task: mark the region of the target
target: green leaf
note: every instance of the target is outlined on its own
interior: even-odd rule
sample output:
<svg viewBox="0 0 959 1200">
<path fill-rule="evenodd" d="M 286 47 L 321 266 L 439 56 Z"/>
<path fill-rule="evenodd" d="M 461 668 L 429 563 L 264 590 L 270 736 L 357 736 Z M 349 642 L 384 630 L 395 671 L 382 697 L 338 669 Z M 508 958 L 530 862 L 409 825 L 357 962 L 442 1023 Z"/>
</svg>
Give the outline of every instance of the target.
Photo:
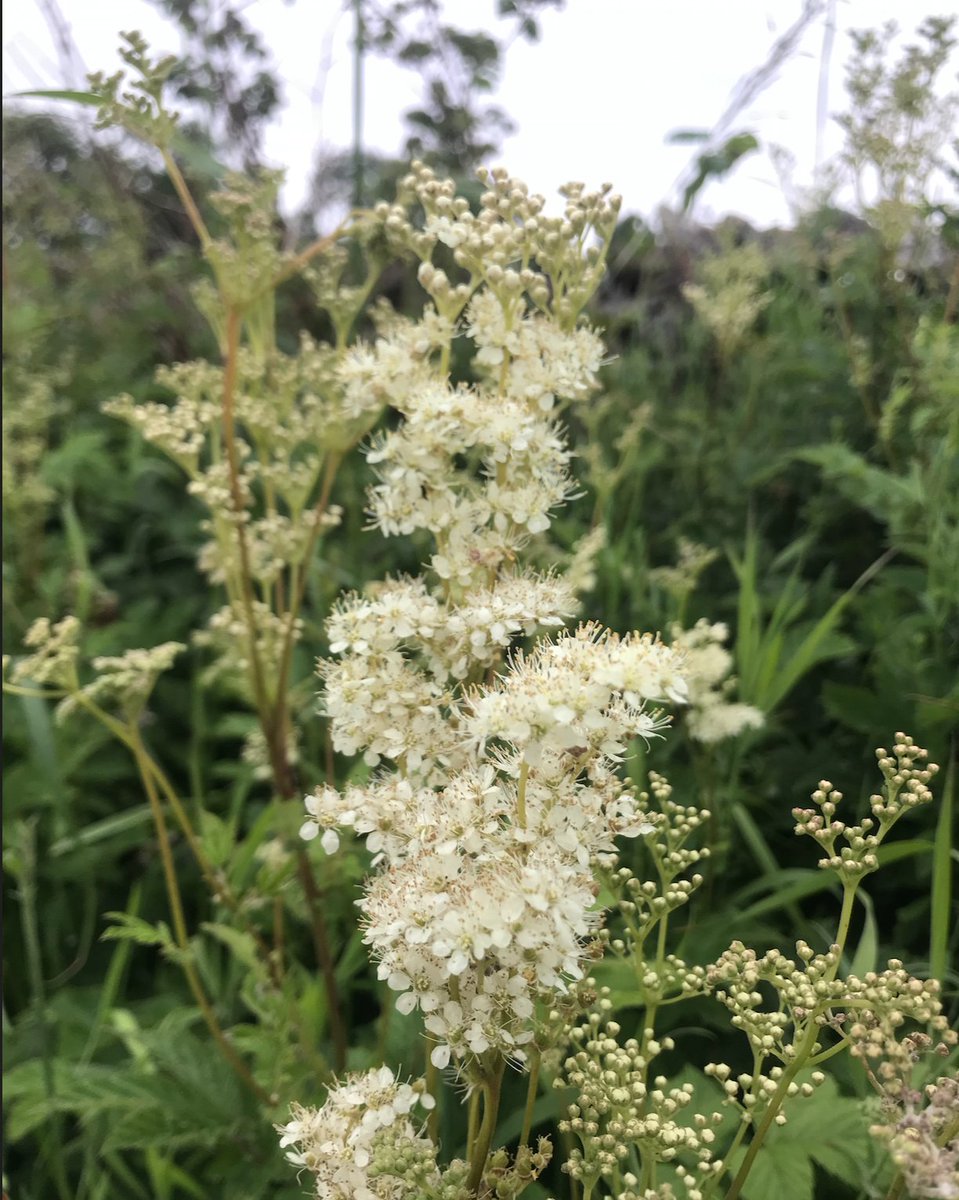
<svg viewBox="0 0 959 1200">
<path fill-rule="evenodd" d="M 772 1135 L 756 1157 L 741 1192 L 745 1200 L 769 1200 L 774 1197 L 778 1200 L 814 1200 L 814 1174 L 812 1161 L 803 1146 L 782 1144 L 771 1147 Z M 729 1165 L 734 1174 L 738 1171 L 746 1151 L 742 1149 L 736 1154 L 730 1157 Z"/>
<path fill-rule="evenodd" d="M 60 100 L 80 104 L 86 106 L 99 108 L 102 102 L 101 98 L 93 93 L 73 90 L 33 90 L 13 93 L 8 99 L 33 98 Z"/>
<path fill-rule="evenodd" d="M 219 941 L 231 951 L 235 958 L 246 966 L 252 968 L 259 966 L 256 950 L 255 942 L 251 934 L 220 923 L 212 922 L 202 922 L 201 928 Z"/>
<path fill-rule="evenodd" d="M 69 854 L 80 848 L 93 845 L 149 823 L 152 818 L 150 806 L 145 804 L 94 822 L 75 833 L 59 839 L 50 846 L 49 853 L 54 858 Z"/>
<path fill-rule="evenodd" d="M 876 968 L 878 956 L 878 930 L 872 900 L 861 886 L 857 892 L 857 897 L 862 903 L 866 912 L 865 921 L 858 945 L 850 966 L 850 973 L 860 978 Z"/>
<path fill-rule="evenodd" d="M 207 811 L 202 811 L 200 820 L 201 841 L 211 862 L 217 867 L 223 867 L 229 859 L 234 845 L 234 834 L 230 825 L 215 814 Z"/>
<path fill-rule="evenodd" d="M 129 940 L 142 945 L 160 945 L 166 948 L 173 948 L 174 943 L 168 926 L 162 921 L 154 925 L 128 912 L 111 911 L 103 914 L 116 922 L 101 933 L 101 940 Z"/>
<path fill-rule="evenodd" d="M 752 133 L 740 133 L 730 137 L 716 151 L 706 152 L 698 157 L 695 177 L 684 189 L 682 208 L 685 213 L 690 209 L 695 198 L 707 181 L 724 177 L 741 158 L 758 149 L 760 143 Z"/>
<path fill-rule="evenodd" d="M 708 140 L 709 134 L 708 130 L 696 129 L 681 129 L 672 131 L 666 135 L 666 143 L 671 145 L 697 143 L 702 143 Z"/>
<path fill-rule="evenodd" d="M 754 918 L 787 906 L 793 902 L 822 891 L 838 888 L 838 882 L 833 873 L 817 869 L 804 872 L 803 876 L 790 885 L 778 889 L 775 894 L 753 904 L 738 915 L 743 919 Z"/>
<path fill-rule="evenodd" d="M 731 811 L 737 826 L 758 865 L 765 873 L 779 875 L 780 867 L 768 843 L 758 825 L 741 802 L 734 800 Z"/>
<path fill-rule="evenodd" d="M 916 839 L 896 841 L 889 844 L 880 846 L 877 855 L 881 868 L 907 857 L 932 852 L 935 844 L 926 839 Z"/>
<path fill-rule="evenodd" d="M 797 566 L 780 590 L 769 617 L 764 617 L 759 589 L 758 536 L 751 527 L 747 534 L 742 559 L 730 550 L 729 557 L 739 584 L 737 633 L 735 649 L 739 679 L 739 694 L 743 701 L 754 705 L 767 714 L 771 713 L 814 666 L 829 659 L 846 655 L 856 649 L 856 644 L 836 630 L 843 612 L 856 595 L 885 564 L 889 555 L 880 556 L 830 607 L 818 620 L 797 624 L 806 601 Z"/>
<path fill-rule="evenodd" d="M 867 1119 L 861 1101 L 840 1095 L 835 1080 L 829 1076 L 809 1098 L 796 1097 L 785 1104 L 786 1125 L 771 1128 L 741 1191 L 746 1200 L 814 1200 L 814 1164 L 854 1187 L 861 1187 L 866 1166 L 864 1148 L 869 1144 Z M 734 1176 L 746 1154 L 743 1147 L 729 1162 Z M 796 1082 L 804 1082 L 802 1074 Z"/>
<path fill-rule="evenodd" d="M 124 939 L 114 950 L 100 989 L 96 1014 L 90 1028 L 81 1057 L 81 1063 L 87 1063 L 92 1058 L 105 1021 L 118 996 L 134 945 L 130 939 Z M 125 915 L 136 919 L 140 907 L 142 892 L 142 883 L 138 880 L 131 889 Z"/>
</svg>

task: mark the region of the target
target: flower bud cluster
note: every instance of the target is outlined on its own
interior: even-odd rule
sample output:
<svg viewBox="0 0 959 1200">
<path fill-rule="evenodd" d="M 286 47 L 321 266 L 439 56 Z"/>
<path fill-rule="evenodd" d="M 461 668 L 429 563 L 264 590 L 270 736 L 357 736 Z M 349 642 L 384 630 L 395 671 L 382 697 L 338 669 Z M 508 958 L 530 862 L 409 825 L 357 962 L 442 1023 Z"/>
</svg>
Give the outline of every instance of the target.
<svg viewBox="0 0 959 1200">
<path fill-rule="evenodd" d="M 645 1005 L 654 1004 L 679 995 L 690 995 L 703 989 L 702 968 L 690 968 L 679 956 L 657 954 L 652 962 L 646 957 L 645 946 L 653 930 L 675 910 L 688 903 L 704 877 L 697 872 L 686 878 L 679 878 L 709 856 L 709 847 L 687 847 L 686 842 L 709 817 L 708 811 L 682 805 L 671 799 L 672 788 L 663 776 L 649 772 L 650 791 L 640 793 L 636 800 L 637 809 L 651 828 L 644 839 L 655 868 L 656 880 L 641 880 L 627 866 L 618 867 L 608 879 L 619 899 L 617 907 L 625 926 L 625 936 L 611 942 L 614 953 L 632 956 Z"/>
<path fill-rule="evenodd" d="M 24 644 L 32 653 L 14 662 L 10 675 L 12 685 L 50 688 L 51 695 L 63 695 L 56 709 L 57 720 L 64 720 L 77 711 L 85 700 L 119 712 L 128 721 L 136 721 L 148 702 L 158 676 L 172 666 L 174 660 L 186 647 L 179 643 L 167 642 L 148 649 L 131 649 L 119 656 L 97 656 L 91 662 L 95 675 L 89 682 L 81 685 L 78 669 L 81 628 L 79 620 L 73 616 L 67 616 L 54 625 L 45 617 L 35 621 L 25 635 Z"/>
<path fill-rule="evenodd" d="M 643 1162 L 672 1163 L 689 1200 L 701 1200 L 703 1183 L 722 1172 L 722 1162 L 713 1157 L 714 1127 L 722 1121 L 722 1114 L 696 1115 L 683 1122 L 682 1115 L 693 1099 L 693 1084 L 670 1088 L 665 1077 L 659 1076 L 648 1082 L 649 1060 L 635 1038 L 619 1044 L 620 1025 L 595 1011 L 584 1024 L 572 1031 L 573 1053 L 565 1062 L 563 1074 L 556 1080 L 557 1087 L 571 1087 L 578 1093 L 576 1102 L 569 1107 L 567 1119 L 559 1124 L 562 1131 L 576 1135 L 583 1149 L 573 1151 L 563 1169 L 589 1189 L 598 1181 L 620 1173 L 630 1195 L 639 1195 L 636 1176 L 624 1168 L 633 1147 L 639 1150 Z M 670 1038 L 646 1047 L 649 1057 L 673 1046 Z"/>
<path fill-rule="evenodd" d="M 131 649 L 119 656 L 101 656 L 93 658 L 92 664 L 96 677 L 80 689 L 83 695 L 101 706 L 119 709 L 127 720 L 136 720 L 144 709 L 160 674 L 170 669 L 175 659 L 187 647 L 181 643 L 167 642 L 148 649 Z M 69 697 L 58 707 L 58 716 L 66 716 L 76 705 L 75 697 Z"/>
<path fill-rule="evenodd" d="M 74 689 L 77 685 L 77 663 L 79 652 L 80 622 L 76 617 L 69 615 L 53 625 L 48 618 L 40 618 L 33 622 L 24 637 L 24 645 L 31 653 L 15 662 L 10 673 L 11 681 L 16 684 L 30 684 L 68 690 Z"/>
<path fill-rule="evenodd" d="M 408 231 L 408 244 L 424 263 L 429 263 L 437 242 L 451 250 L 453 262 L 471 283 L 482 278 L 504 303 L 517 305 L 525 291 L 536 308 L 550 309 L 564 328 L 570 329 L 603 276 L 606 247 L 614 229 L 622 201 L 607 183 L 596 191 L 588 191 L 581 183 L 571 183 L 561 190 L 566 202 L 563 215 L 548 215 L 542 195 L 531 195 L 525 185 L 500 168 L 478 172 L 485 187 L 478 214 L 472 214 L 466 201 L 456 196 L 452 181 L 438 179 L 424 163 L 415 162 L 401 184 L 400 200 L 418 205 L 423 211 L 423 228 Z M 463 303 L 464 284 L 439 271 L 426 282 L 433 294 Z M 403 228 L 396 212 L 383 215 L 397 233 Z"/>
<path fill-rule="evenodd" d="M 957 1042 L 955 1031 L 947 1031 L 940 1041 L 919 1032 L 897 1040 L 894 1030 L 887 1029 L 881 1062 L 867 1069 L 880 1098 L 880 1119 L 871 1126 L 870 1133 L 885 1145 L 904 1178 L 909 1195 L 959 1199 L 959 1135 L 956 1128 L 959 1111 L 959 1076 L 955 1069 L 923 1085 L 915 1080 L 922 1058 L 933 1054 L 946 1059 Z"/>
<path fill-rule="evenodd" d="M 703 573 L 720 554 L 717 550 L 681 536 L 678 540 L 678 557 L 675 565 L 656 567 L 648 573 L 650 581 L 665 590 L 682 603 L 695 589 Z"/>
<path fill-rule="evenodd" d="M 883 748 L 877 749 L 876 756 L 885 781 L 882 792 L 869 798 L 874 819 L 865 818 L 858 824 L 848 825 L 835 817 L 842 795 L 829 780 L 821 780 L 811 797 L 818 809 L 794 809 L 793 814 L 797 821 L 795 833 L 812 837 L 824 850 L 818 866 L 834 871 L 844 880 L 853 881 L 878 869 L 879 861 L 876 851 L 889 830 L 905 812 L 932 799 L 929 783 L 939 769 L 937 764 L 926 762 L 929 754 L 905 734 L 897 733 L 892 755 Z M 847 844 L 837 848 L 839 838 Z"/>
<path fill-rule="evenodd" d="M 101 128 L 118 125 L 160 148 L 166 148 L 172 139 L 178 120 L 178 114 L 167 111 L 162 102 L 162 90 L 177 65 L 177 56 L 169 55 L 150 60 L 146 41 L 137 31 L 121 34 L 123 46 L 119 55 L 132 71 L 133 77 L 128 83 L 123 70 L 109 77 L 99 71 L 89 76 L 90 89 L 100 101 L 96 127 Z"/>
<path fill-rule="evenodd" d="M 292 254 L 278 245 L 275 230 L 278 193 L 284 176 L 282 171 L 261 168 L 254 174 L 228 173 L 220 187 L 211 194 L 210 201 L 228 230 L 226 236 L 211 239 L 205 248 L 205 254 L 214 271 L 221 301 L 240 307 L 252 306 L 261 297 L 270 295 L 282 270 L 292 259 Z"/>
<path fill-rule="evenodd" d="M 540 1176 L 552 1158 L 552 1145 L 546 1137 L 539 1137 L 535 1148 L 521 1143 L 512 1159 L 506 1149 L 496 1150 L 490 1157 L 484 1180 L 489 1195 L 497 1200 L 512 1200 L 522 1194 L 525 1189 Z"/>
<path fill-rule="evenodd" d="M 742 246 L 735 247 L 704 261 L 700 269 L 701 281 L 685 285 L 683 293 L 701 319 L 713 333 L 724 357 L 730 355 L 742 344 L 758 317 L 772 300 L 773 291 L 761 289 L 769 273 L 769 264 L 759 246 L 753 242 Z"/>
<path fill-rule="evenodd" d="M 286 1154 L 288 1161 L 314 1175 L 314 1193 L 318 1200 L 395 1200 L 399 1196 L 418 1194 L 415 1186 L 431 1188 L 439 1184 L 440 1174 L 435 1162 L 436 1148 L 411 1115 L 416 1105 L 430 1110 L 435 1100 L 424 1091 L 422 1083 L 400 1083 L 386 1066 L 360 1074 L 352 1074 L 331 1088 L 323 1106 L 318 1109 L 292 1105 L 292 1121 L 277 1127 L 281 1148 L 295 1147 Z"/>
<path fill-rule="evenodd" d="M 725 1063 L 708 1063 L 704 1068 L 705 1075 L 716 1080 L 723 1092 L 726 1103 L 737 1105 L 741 1113 L 741 1119 L 745 1122 L 755 1121 L 758 1115 L 774 1098 L 782 1085 L 784 1068 L 778 1065 L 772 1066 L 764 1075 L 744 1072 L 734 1076 L 732 1067 Z M 808 1098 L 826 1081 L 826 1075 L 820 1071 L 812 1071 L 807 1079 L 800 1083 L 793 1080 L 786 1085 L 783 1099 Z M 775 1114 L 775 1124 L 781 1126 L 787 1123 L 786 1113 L 780 1110 Z"/>
<path fill-rule="evenodd" d="M 245 610 L 238 600 L 222 607 L 209 620 L 207 629 L 196 633 L 193 638 L 197 645 L 211 648 L 214 652 L 214 660 L 202 677 L 205 683 L 220 681 L 235 689 L 239 695 L 249 696 L 250 640 Z M 271 681 L 276 678 L 287 627 L 287 623 L 264 602 L 256 601 L 251 605 L 257 654 Z M 298 620 L 293 624 L 292 637 L 297 640 L 302 632 L 302 621 Z"/>
<path fill-rule="evenodd" d="M 3 369 L 3 385 L 7 400 L 0 415 L 0 491 L 5 521 L 12 532 L 7 535 L 8 555 L 16 541 L 20 553 L 36 545 L 43 533 L 51 507 L 58 494 L 46 479 L 42 464 L 48 452 L 54 418 L 63 408 L 61 397 L 70 374 L 65 362 L 55 367 L 41 366 L 27 339 L 19 339 L 17 347 L 8 344 Z"/>
<path fill-rule="evenodd" d="M 831 1026 L 852 1043 L 853 1053 L 865 1058 L 882 1055 L 889 1031 L 909 1020 L 944 1030 L 937 980 L 923 981 L 908 974 L 899 960 L 890 960 L 886 970 L 836 978 L 840 954 L 838 945 L 819 955 L 801 940 L 796 946 L 798 962 L 773 949 L 760 956 L 737 940 L 706 972 L 707 989 L 732 1012 L 732 1024 L 745 1032 L 755 1053 L 764 1056 L 773 1055 L 786 1064 L 795 1058 L 797 1046 L 806 1031 L 816 1025 L 825 1033 Z M 817 1043 L 810 1052 L 816 1053 L 825 1046 Z"/>
</svg>

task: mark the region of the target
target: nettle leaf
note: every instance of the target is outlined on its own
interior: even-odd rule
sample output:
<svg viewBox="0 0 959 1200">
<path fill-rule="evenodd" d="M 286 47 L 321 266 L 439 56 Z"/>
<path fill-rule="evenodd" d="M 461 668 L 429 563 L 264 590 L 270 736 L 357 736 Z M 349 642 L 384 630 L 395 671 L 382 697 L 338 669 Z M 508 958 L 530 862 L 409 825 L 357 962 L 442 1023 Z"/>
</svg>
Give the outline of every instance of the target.
<svg viewBox="0 0 959 1200">
<path fill-rule="evenodd" d="M 779 1200 L 814 1200 L 814 1173 L 812 1161 L 808 1155 L 806 1147 L 792 1143 L 777 1144 L 774 1150 L 768 1141 L 756 1158 L 741 1194 L 748 1200 L 767 1200 L 774 1196 Z M 731 1159 L 737 1171 L 744 1154 L 744 1150 Z"/>
<path fill-rule="evenodd" d="M 201 928 L 219 941 L 229 949 L 237 960 L 247 967 L 254 968 L 259 966 L 256 950 L 255 942 L 251 934 L 220 923 L 210 922 L 203 922 Z"/>
<path fill-rule="evenodd" d="M 221 867 L 225 865 L 229 859 L 234 846 L 234 832 L 230 824 L 212 812 L 204 811 L 201 815 L 201 839 L 207 855 L 214 866 Z"/>
<path fill-rule="evenodd" d="M 864 1148 L 869 1146 L 868 1121 L 861 1102 L 855 1098 L 842 1096 L 834 1079 L 829 1076 L 810 1098 L 795 1098 L 784 1108 L 788 1118 L 786 1125 L 774 1127 L 767 1136 L 742 1189 L 745 1200 L 764 1200 L 775 1195 L 778 1200 L 814 1200 L 814 1165 L 853 1187 L 862 1187 L 866 1165 Z M 728 1166 L 734 1176 L 747 1152 L 745 1147 L 730 1157 Z"/>
</svg>

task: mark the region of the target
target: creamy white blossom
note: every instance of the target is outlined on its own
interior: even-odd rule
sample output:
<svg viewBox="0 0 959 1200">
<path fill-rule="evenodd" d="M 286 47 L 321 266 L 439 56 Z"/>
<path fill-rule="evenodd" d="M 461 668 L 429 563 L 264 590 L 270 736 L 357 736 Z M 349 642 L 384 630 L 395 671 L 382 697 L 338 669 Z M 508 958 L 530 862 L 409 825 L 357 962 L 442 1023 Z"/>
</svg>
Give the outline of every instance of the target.
<svg viewBox="0 0 959 1200">
<path fill-rule="evenodd" d="M 411 1116 L 416 1105 L 428 1110 L 434 1106 L 434 1100 L 420 1086 L 398 1081 L 390 1069 L 385 1066 L 362 1074 L 352 1074 L 332 1087 L 322 1108 L 306 1108 L 298 1104 L 291 1105 L 291 1121 L 276 1128 L 289 1162 L 314 1174 L 314 1195 L 321 1200 L 397 1200 L 410 1194 L 401 1177 L 374 1169 L 374 1156 L 383 1150 L 400 1149 L 423 1160 L 428 1174 L 440 1178 L 435 1165 L 435 1148 Z"/>
<path fill-rule="evenodd" d="M 747 729 L 760 728 L 764 723 L 764 714 L 753 706 L 730 699 L 737 682 L 730 674 L 733 664 L 732 656 L 725 646 L 728 636 L 726 624 L 700 619 L 691 629 L 685 630 L 675 625 L 671 631 L 671 646 L 683 654 L 688 688 L 689 708 L 686 719 L 690 734 L 695 740 L 705 743 L 714 743 L 737 735 Z"/>
<path fill-rule="evenodd" d="M 430 297 L 422 323 L 390 321 L 374 344 L 350 350 L 341 373 L 346 396 L 371 394 L 394 409 L 394 420 L 368 444 L 370 522 L 384 535 L 427 534 L 433 543 L 424 577 L 387 580 L 339 601 L 327 624 L 331 658 L 319 664 L 333 744 L 341 754 L 361 753 L 376 771 L 368 781 L 339 792 L 326 784 L 307 797 L 301 836 L 334 853 L 345 830 L 365 838 L 375 867 L 359 901 L 364 939 L 401 1012 L 421 1011 L 435 1067 L 464 1070 L 491 1051 L 521 1063 L 540 1016 L 583 974 L 602 915 L 595 901 L 594 867 L 615 862 L 617 838 L 651 836 L 657 824 L 617 769 L 632 739 L 655 737 L 669 722 L 658 705 L 686 702 L 683 655 L 649 634 L 619 637 L 592 624 L 558 634 L 578 608 L 573 587 L 560 571 L 538 572 L 519 564 L 533 539 L 546 539 L 555 511 L 574 494 L 567 434 L 557 417 L 563 406 L 590 398 L 603 352 L 599 336 L 576 320 L 602 274 L 602 249 L 587 244 L 591 228 L 606 245 L 619 201 L 570 184 L 564 217 L 546 217 L 542 200 L 499 171 L 488 177 L 479 215 L 419 165 L 403 183 L 423 207 L 423 227 L 407 236 L 421 263 L 417 278 Z M 469 384 L 450 377 L 453 336 L 472 355 Z M 459 279 L 430 261 L 437 241 L 452 250 Z M 551 633 L 524 655 L 516 642 Z"/>
</svg>

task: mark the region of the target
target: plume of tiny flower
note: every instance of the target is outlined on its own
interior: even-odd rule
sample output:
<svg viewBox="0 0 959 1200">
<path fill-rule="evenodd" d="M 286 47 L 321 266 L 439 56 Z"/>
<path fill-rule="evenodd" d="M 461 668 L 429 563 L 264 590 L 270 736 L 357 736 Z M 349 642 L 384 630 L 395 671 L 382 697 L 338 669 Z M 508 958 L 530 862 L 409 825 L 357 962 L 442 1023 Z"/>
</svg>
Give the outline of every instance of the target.
<svg viewBox="0 0 959 1200">
<path fill-rule="evenodd" d="M 423 1185 L 438 1185 L 440 1176 L 436 1164 L 436 1148 L 411 1115 L 416 1106 L 429 1110 L 436 1103 L 420 1084 L 401 1083 L 386 1066 L 363 1073 L 351 1074 L 331 1088 L 324 1104 L 319 1109 L 292 1104 L 290 1122 L 276 1128 L 289 1163 L 314 1175 L 314 1195 L 320 1200 L 399 1200 L 422 1193 Z"/>
<path fill-rule="evenodd" d="M 495 684 L 466 693 L 446 722 L 430 708 L 431 719 L 460 741 L 463 764 L 442 783 L 412 775 L 380 774 L 364 787 L 350 787 L 342 794 L 327 785 L 305 800 L 309 816 L 300 833 L 309 839 L 323 832 L 324 847 L 334 851 L 342 827 L 364 835 L 382 870 L 371 878 L 359 906 L 380 977 L 399 993 L 399 1011 L 421 1009 L 434 1046 L 434 1064 L 475 1059 L 490 1049 L 521 1062 L 534 1035 L 534 1012 L 580 978 L 598 922 L 592 868 L 596 861 L 614 862 L 616 836 L 636 837 L 656 828 L 614 769 L 631 736 L 652 736 L 665 722 L 645 709 L 645 701 L 682 696 L 681 658 L 651 637 L 618 638 L 591 625 L 573 633 L 539 643 L 529 656 L 518 654 Z"/>
<path fill-rule="evenodd" d="M 471 1079 L 498 1058 L 523 1063 L 547 1012 L 582 978 L 600 922 L 593 867 L 615 861 L 616 838 L 653 831 L 629 786 L 615 772 L 632 739 L 656 737 L 668 722 L 656 704 L 686 702 L 683 655 L 650 635 L 616 636 L 594 624 L 538 641 L 528 654 L 511 649 L 517 639 L 557 629 L 576 611 L 574 590 L 562 575 L 523 568 L 519 557 L 550 528 L 553 510 L 572 494 L 566 433 L 556 417 L 563 404 L 585 401 L 593 390 L 603 347 L 594 332 L 576 325 L 579 312 L 599 280 L 619 200 L 570 185 L 564 217 L 546 217 L 542 200 L 503 172 L 490 174 L 477 216 L 425 167 L 416 163 L 402 186 L 423 211 L 423 229 L 409 223 L 401 208 L 382 217 L 422 260 L 418 278 L 430 298 L 422 321 L 383 321 L 373 346 L 360 343 L 345 353 L 346 395 L 376 395 L 398 413 L 395 425 L 372 441 L 368 457 L 378 477 L 370 492 L 370 522 L 386 535 L 425 534 L 434 544 L 424 577 L 389 580 L 342 600 L 327 622 L 332 658 L 319 664 L 334 747 L 382 769 L 367 784 L 339 793 L 327 785 L 308 798 L 303 835 L 334 851 L 343 828 L 365 836 L 377 868 L 359 901 L 366 943 L 401 1012 L 422 1011 L 435 1067 L 453 1065 Z M 458 385 L 449 378 L 453 338 L 472 348 L 472 383 Z M 445 247 L 445 268 L 432 262 L 438 245 Z"/>
</svg>

